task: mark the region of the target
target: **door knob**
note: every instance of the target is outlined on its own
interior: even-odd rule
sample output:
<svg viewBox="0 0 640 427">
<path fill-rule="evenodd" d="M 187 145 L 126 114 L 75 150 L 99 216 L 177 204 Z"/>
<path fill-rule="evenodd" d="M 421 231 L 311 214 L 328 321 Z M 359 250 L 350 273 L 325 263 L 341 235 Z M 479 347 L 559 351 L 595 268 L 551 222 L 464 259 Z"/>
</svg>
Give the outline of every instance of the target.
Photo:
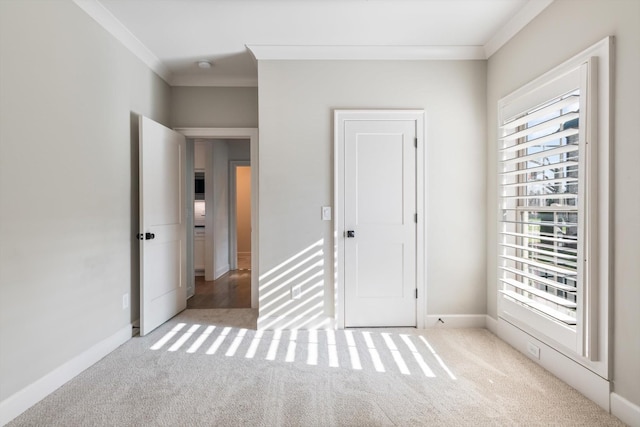
<svg viewBox="0 0 640 427">
<path fill-rule="evenodd" d="M 351 230 L 348 230 L 346 233 L 346 237 L 349 238 L 354 238 L 355 236 L 355 231 Z"/>
<path fill-rule="evenodd" d="M 151 240 L 155 238 L 155 234 L 154 233 L 150 233 L 149 232 L 145 233 L 145 240 Z"/>
</svg>

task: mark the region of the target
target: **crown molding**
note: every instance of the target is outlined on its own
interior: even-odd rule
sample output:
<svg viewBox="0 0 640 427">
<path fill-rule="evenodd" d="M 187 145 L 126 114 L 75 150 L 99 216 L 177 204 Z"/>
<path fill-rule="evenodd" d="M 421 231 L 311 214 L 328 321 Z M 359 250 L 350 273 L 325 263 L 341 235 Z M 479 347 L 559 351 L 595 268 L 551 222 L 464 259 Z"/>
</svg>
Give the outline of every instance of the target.
<svg viewBox="0 0 640 427">
<path fill-rule="evenodd" d="M 228 87 L 258 87 L 258 81 L 257 77 L 242 77 L 224 76 L 206 75 L 184 74 L 174 74 L 172 81 L 172 86 L 205 86 Z"/>
<path fill-rule="evenodd" d="M 528 24 L 539 14 L 551 4 L 555 0 L 529 0 L 520 11 L 509 20 L 484 46 L 484 52 L 487 60 Z"/>
<path fill-rule="evenodd" d="M 483 46 L 354 46 L 334 45 L 330 46 L 272 45 L 246 45 L 256 60 L 487 60 L 555 0 L 529 0 L 522 9 Z M 256 87 L 258 83 L 257 78 L 208 76 L 200 75 L 175 75 L 98 0 L 73 0 L 75 4 L 85 12 L 120 42 L 170 86 L 191 86 Z"/>
<path fill-rule="evenodd" d="M 479 46 L 361 46 L 329 45 L 323 46 L 317 45 L 311 46 L 289 45 L 246 45 L 258 61 L 263 60 L 481 60 L 486 59 L 483 47 Z"/>
<path fill-rule="evenodd" d="M 170 70 L 164 65 L 160 59 L 156 56 L 136 37 L 107 9 L 97 0 L 73 0 L 75 4 L 84 11 L 107 31 L 119 41 L 137 57 L 168 84 L 171 85 L 173 76 Z"/>
</svg>

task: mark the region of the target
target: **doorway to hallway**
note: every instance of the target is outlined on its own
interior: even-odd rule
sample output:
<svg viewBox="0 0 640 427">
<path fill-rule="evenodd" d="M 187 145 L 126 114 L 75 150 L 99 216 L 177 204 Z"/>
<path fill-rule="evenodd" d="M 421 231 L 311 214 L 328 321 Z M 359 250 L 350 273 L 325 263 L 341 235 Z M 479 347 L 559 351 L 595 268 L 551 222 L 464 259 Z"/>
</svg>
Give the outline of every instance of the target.
<svg viewBox="0 0 640 427">
<path fill-rule="evenodd" d="M 250 261 L 253 271 L 258 265 L 258 213 L 259 209 L 257 197 L 258 185 L 257 179 L 258 173 L 258 133 L 256 128 L 178 128 L 174 129 L 187 137 L 187 152 L 194 153 L 194 140 L 225 140 L 229 141 L 248 140 L 250 148 L 251 182 L 251 246 L 254 250 Z M 194 242 L 193 207 L 187 216 L 187 271 L 191 272 L 195 270 L 194 265 Z M 258 308 L 258 284 L 257 275 L 250 275 L 250 290 L 251 308 Z M 189 179 L 194 179 L 194 169 L 193 154 L 187 156 L 185 172 Z M 188 295 L 195 295 L 195 275 L 188 274 Z M 217 271 L 219 275 L 215 276 L 216 268 L 212 268 L 214 277 L 209 277 L 209 282 L 221 277 L 228 272 L 222 268 Z M 213 239 L 206 239 L 207 227 L 213 235 L 214 224 L 210 224 L 205 221 L 205 244 Z M 193 193 L 187 189 L 187 198 L 192 199 L 187 202 L 187 208 L 191 207 L 194 201 Z M 205 187 L 213 188 L 215 184 L 212 180 L 214 174 L 210 174 L 210 179 L 208 183 L 205 175 Z M 214 203 L 209 203 L 210 208 L 205 208 L 205 212 L 213 210 L 215 214 L 216 207 Z M 207 262 L 212 260 L 211 251 L 204 251 L 209 252 L 209 256 L 204 255 Z M 227 160 L 237 160 L 236 156 L 230 155 Z M 216 217 L 220 219 L 220 215 L 211 215 L 210 219 Z M 225 250 L 217 252 L 224 256 Z M 219 178 L 216 183 L 222 183 Z M 224 206 L 223 203 L 216 206 Z M 224 268 L 224 263 L 220 266 Z"/>
<path fill-rule="evenodd" d="M 194 139 L 193 159 L 194 171 L 194 233 L 193 248 L 194 268 L 193 287 L 186 308 L 251 308 L 252 294 L 251 284 L 252 220 L 252 199 L 250 141 L 246 139 L 207 139 Z"/>
</svg>

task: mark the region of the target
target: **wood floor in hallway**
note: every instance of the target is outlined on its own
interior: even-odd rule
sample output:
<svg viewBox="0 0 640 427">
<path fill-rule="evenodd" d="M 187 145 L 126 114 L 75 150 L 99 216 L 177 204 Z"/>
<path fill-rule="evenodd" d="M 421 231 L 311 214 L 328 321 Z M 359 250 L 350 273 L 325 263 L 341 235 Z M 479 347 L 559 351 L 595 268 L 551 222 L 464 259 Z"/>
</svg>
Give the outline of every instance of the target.
<svg viewBox="0 0 640 427">
<path fill-rule="evenodd" d="M 229 308 L 251 308 L 251 270 L 233 270 L 213 281 L 206 281 L 203 276 L 196 276 L 195 281 L 195 295 L 187 300 L 187 308 L 196 309 Z"/>
</svg>

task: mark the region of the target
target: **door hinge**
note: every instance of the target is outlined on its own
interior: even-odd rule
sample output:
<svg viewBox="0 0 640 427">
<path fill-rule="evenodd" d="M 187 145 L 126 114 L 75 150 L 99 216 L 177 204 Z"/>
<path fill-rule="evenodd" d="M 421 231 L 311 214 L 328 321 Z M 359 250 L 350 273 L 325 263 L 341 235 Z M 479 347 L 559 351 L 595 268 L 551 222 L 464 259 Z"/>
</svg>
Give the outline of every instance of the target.
<svg viewBox="0 0 640 427">
<path fill-rule="evenodd" d="M 418 214 L 416 214 L 418 213 L 414 214 L 414 222 L 417 223 L 418 221 Z"/>
<path fill-rule="evenodd" d="M 416 287 L 415 292 L 415 298 L 418 299 L 418 290 Z"/>
<path fill-rule="evenodd" d="M 414 139 L 414 145 L 417 149 L 418 143 L 418 139 L 416 136 Z"/>
</svg>

